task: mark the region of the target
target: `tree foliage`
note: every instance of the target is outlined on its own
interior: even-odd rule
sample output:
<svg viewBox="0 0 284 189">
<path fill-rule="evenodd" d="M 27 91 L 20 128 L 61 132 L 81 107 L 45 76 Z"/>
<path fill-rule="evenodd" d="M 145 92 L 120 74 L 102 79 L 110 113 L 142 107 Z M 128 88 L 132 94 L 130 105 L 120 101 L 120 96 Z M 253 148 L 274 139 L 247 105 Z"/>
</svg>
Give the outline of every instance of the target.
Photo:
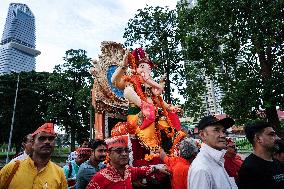
<svg viewBox="0 0 284 189">
<path fill-rule="evenodd" d="M 279 126 L 279 122 L 275 106 L 279 106 L 283 108 L 284 80 L 283 81 L 284 67 L 283 61 L 284 55 L 283 51 L 284 27 L 284 1 L 278 0 L 273 1 L 263 0 L 238 0 L 234 1 L 218 0 L 199 0 L 197 5 L 190 10 L 185 0 L 178 8 L 179 18 L 180 39 L 183 41 L 184 55 L 188 55 L 189 63 L 197 69 L 204 70 L 206 74 L 219 83 L 225 94 L 222 104 L 224 108 L 225 112 L 236 118 L 241 122 L 247 119 L 253 119 L 257 117 L 259 110 L 265 109 L 266 119 L 274 125 Z"/>
<path fill-rule="evenodd" d="M 47 86 L 46 84 L 50 73 L 44 72 L 33 72 L 21 72 L 19 75 L 19 80 L 18 93 L 15 112 L 14 123 L 13 128 L 12 143 L 17 145 L 17 153 L 20 148 L 22 139 L 25 135 L 34 131 L 38 127 L 45 121 L 44 117 L 46 117 L 47 107 L 47 103 L 49 100 L 49 96 Z M 13 74 L 0 75 L 0 103 L 1 101 L 0 110 L 0 143 L 8 143 L 9 134 L 11 126 L 13 111 L 13 109 L 16 92 L 17 81 L 18 73 L 11 73 Z"/>
<path fill-rule="evenodd" d="M 58 126 L 59 125 L 65 126 L 67 133 L 71 135 L 71 149 L 74 150 L 75 146 L 75 141 L 83 137 L 88 137 L 89 121 L 90 118 L 89 111 L 90 104 L 91 76 L 88 71 L 91 65 L 90 60 L 92 60 L 86 56 L 86 51 L 81 49 L 77 50 L 69 49 L 71 50 L 66 51 L 64 59 L 65 63 L 61 65 L 57 65 L 54 69 L 52 76 L 49 79 L 49 89 L 52 95 L 52 100 L 48 104 L 48 111 L 50 116 L 56 118 Z"/>
<path fill-rule="evenodd" d="M 143 9 L 139 9 L 137 14 L 133 17 L 135 18 L 129 20 L 127 28 L 125 29 L 124 38 L 127 38 L 125 43 L 126 47 L 131 47 L 136 44 L 141 45 L 139 46 L 144 47 L 152 60 L 156 65 L 154 72 L 154 77 L 161 76 L 165 74 L 166 76 L 165 98 L 167 102 L 170 102 L 171 96 L 171 92 L 173 92 L 173 88 L 171 88 L 171 83 L 178 87 L 182 87 L 183 77 L 183 71 L 179 51 L 180 51 L 179 46 L 176 42 L 175 38 L 176 22 L 176 12 L 173 10 L 169 10 L 169 8 L 147 6 Z"/>
</svg>

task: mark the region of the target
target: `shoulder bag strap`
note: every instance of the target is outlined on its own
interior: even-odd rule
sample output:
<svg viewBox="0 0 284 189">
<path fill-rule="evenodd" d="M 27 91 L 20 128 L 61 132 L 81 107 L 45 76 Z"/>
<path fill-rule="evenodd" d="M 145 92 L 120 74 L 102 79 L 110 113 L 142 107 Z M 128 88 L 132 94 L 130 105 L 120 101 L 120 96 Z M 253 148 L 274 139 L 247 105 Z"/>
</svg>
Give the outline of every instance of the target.
<svg viewBox="0 0 284 189">
<path fill-rule="evenodd" d="M 72 165 L 71 160 L 68 165 L 69 169 L 68 176 L 68 178 L 70 178 L 72 173 Z"/>
<path fill-rule="evenodd" d="M 10 174 L 8 178 L 3 186 L 3 189 L 8 189 L 8 188 L 10 184 L 10 183 L 19 167 L 20 163 L 20 161 L 18 160 L 16 160 L 13 168 L 11 173 Z"/>
</svg>

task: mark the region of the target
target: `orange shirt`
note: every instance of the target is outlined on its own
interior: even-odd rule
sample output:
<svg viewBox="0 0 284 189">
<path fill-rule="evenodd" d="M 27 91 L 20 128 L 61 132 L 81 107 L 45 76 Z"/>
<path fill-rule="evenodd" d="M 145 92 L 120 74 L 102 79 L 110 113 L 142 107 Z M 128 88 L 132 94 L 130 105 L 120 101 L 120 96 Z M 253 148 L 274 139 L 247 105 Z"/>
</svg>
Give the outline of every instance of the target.
<svg viewBox="0 0 284 189">
<path fill-rule="evenodd" d="M 164 162 L 167 166 L 169 170 L 170 170 L 172 174 L 171 181 L 172 189 L 187 189 L 187 179 L 190 162 L 187 160 L 181 157 L 170 157 L 166 156 L 164 160 Z"/>
</svg>

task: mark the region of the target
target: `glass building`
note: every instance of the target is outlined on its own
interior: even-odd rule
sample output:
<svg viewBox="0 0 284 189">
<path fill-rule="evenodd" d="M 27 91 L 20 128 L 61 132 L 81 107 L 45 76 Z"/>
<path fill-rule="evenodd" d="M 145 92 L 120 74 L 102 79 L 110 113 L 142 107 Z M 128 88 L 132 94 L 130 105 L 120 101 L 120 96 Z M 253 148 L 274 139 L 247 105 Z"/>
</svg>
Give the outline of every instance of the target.
<svg viewBox="0 0 284 189">
<path fill-rule="evenodd" d="M 37 50 L 35 48 L 36 35 L 35 37 L 35 18 L 33 14 L 27 5 L 23 4 L 15 3 L 11 3 L 9 7 L 8 13 L 0 45 L 0 74 L 10 73 L 11 71 L 18 72 L 24 71 L 26 72 L 30 71 L 35 70 L 35 57 L 41 53 Z"/>
</svg>

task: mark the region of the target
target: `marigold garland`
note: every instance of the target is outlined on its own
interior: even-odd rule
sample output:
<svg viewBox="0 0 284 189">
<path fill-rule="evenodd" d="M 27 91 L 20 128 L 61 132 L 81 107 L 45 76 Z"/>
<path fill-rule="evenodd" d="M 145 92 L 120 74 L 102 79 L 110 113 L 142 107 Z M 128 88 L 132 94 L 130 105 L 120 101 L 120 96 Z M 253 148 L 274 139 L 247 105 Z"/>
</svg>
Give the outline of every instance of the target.
<svg viewBox="0 0 284 189">
<path fill-rule="evenodd" d="M 123 79 L 127 82 L 129 82 L 133 84 L 134 89 L 141 100 L 147 102 L 147 95 L 143 92 L 142 87 L 142 82 L 140 78 L 140 74 L 138 73 L 137 72 L 137 61 L 136 63 L 135 58 L 130 52 L 128 55 L 128 61 L 130 65 L 134 71 L 132 72 L 132 76 L 124 76 Z M 168 111 L 165 105 L 161 95 L 152 95 L 151 98 L 155 107 L 157 107 L 159 103 L 160 104 L 162 109 L 162 113 L 166 118 L 168 125 L 172 128 L 174 128 L 168 114 Z M 156 125 L 155 129 L 155 133 L 158 139 L 158 141 L 161 145 L 161 141 L 160 130 L 161 128 L 157 122 L 158 121 L 155 121 L 155 125 Z M 173 143 L 173 145 L 170 151 L 173 153 L 174 147 L 184 136 L 180 134 L 178 134 Z M 170 129 L 164 129 L 165 132 L 168 138 L 173 138 L 175 133 L 175 129 L 168 130 Z M 149 160 L 153 159 L 154 155 L 152 153 L 151 155 L 147 155 L 145 156 L 145 160 Z M 158 109 L 159 108 L 156 108 L 156 114 L 158 110 Z M 140 129 L 136 130 L 136 134 L 138 131 Z M 144 142 L 143 142 L 145 147 L 146 146 Z"/>
<path fill-rule="evenodd" d="M 172 147 L 170 151 L 170 154 L 173 155 L 174 153 L 174 149 L 177 144 L 185 137 L 186 137 L 186 133 L 185 133 L 182 131 L 178 131 L 177 134 L 176 138 L 174 140 Z"/>
</svg>

